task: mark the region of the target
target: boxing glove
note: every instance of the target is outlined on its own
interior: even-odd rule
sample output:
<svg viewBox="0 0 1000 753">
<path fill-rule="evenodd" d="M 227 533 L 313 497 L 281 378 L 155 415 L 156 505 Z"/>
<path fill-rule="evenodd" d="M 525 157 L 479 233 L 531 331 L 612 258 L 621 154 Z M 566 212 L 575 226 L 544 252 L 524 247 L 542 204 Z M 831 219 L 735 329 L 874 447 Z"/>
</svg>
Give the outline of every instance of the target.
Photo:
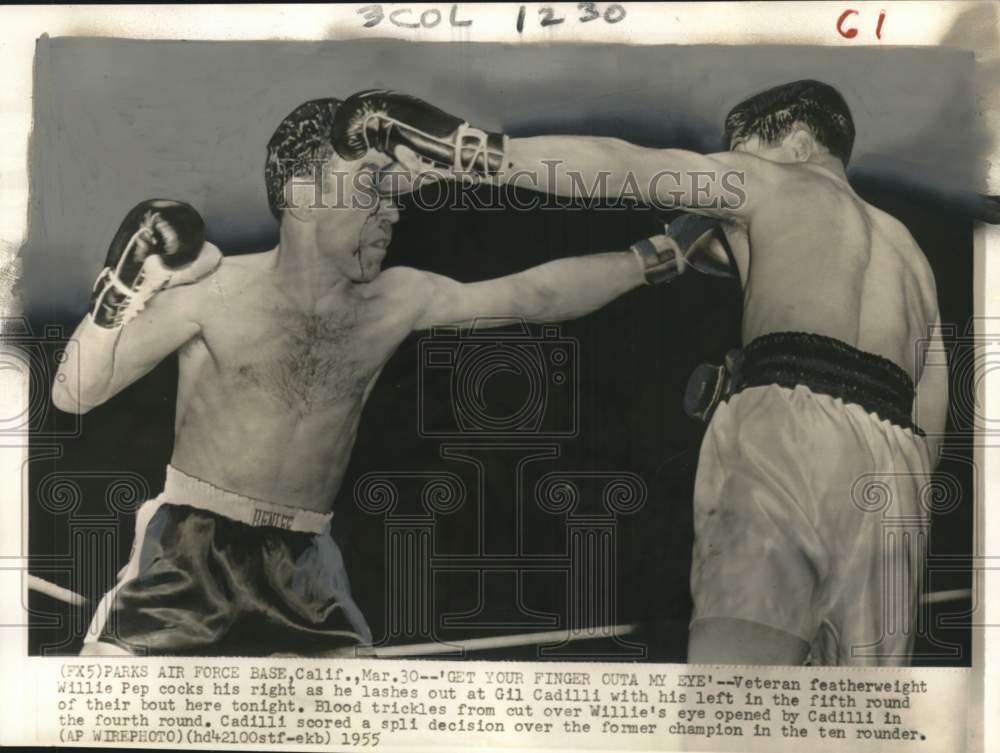
<svg viewBox="0 0 1000 753">
<path fill-rule="evenodd" d="M 213 270 L 221 260 L 221 254 L 214 246 L 205 243 L 203 221 L 199 213 L 186 203 L 160 199 L 143 201 L 128 213 L 110 244 L 104 268 L 95 282 L 90 303 L 90 314 L 97 325 L 108 329 L 120 327 L 140 312 L 149 298 L 158 291 L 173 285 L 196 281 Z"/>
<path fill-rule="evenodd" d="M 339 106 L 334 118 L 332 141 L 337 154 L 348 160 L 357 160 L 372 148 L 393 158 L 396 146 L 407 146 L 420 157 L 438 167 L 477 178 L 491 177 L 504 167 L 507 137 L 472 127 L 466 122 L 414 97 L 385 90 L 368 90 L 353 94 Z"/>
<path fill-rule="evenodd" d="M 727 352 L 723 363 L 719 365 L 703 363 L 698 365 L 689 377 L 684 396 L 684 410 L 687 415 L 707 423 L 720 403 L 726 400 L 736 391 L 741 388 L 743 353 L 741 349 L 732 349 Z"/>
<path fill-rule="evenodd" d="M 632 245 L 631 250 L 638 256 L 647 284 L 668 282 L 690 269 L 713 276 L 726 277 L 736 277 L 731 261 L 731 254 L 720 222 L 712 218 L 693 214 L 683 214 L 668 225 L 665 234 L 642 240 Z M 716 242 L 721 243 L 726 259 L 721 261 L 712 245 Z"/>
</svg>

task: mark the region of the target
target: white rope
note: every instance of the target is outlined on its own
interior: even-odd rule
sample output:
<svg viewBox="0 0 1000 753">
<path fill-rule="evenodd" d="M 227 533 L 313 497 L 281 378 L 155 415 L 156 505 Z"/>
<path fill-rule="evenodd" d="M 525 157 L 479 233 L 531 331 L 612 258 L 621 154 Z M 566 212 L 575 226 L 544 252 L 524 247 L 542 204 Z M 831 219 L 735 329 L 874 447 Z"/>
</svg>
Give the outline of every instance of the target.
<svg viewBox="0 0 1000 753">
<path fill-rule="evenodd" d="M 547 643 L 562 643 L 574 641 L 603 639 L 627 635 L 635 631 L 638 626 L 633 624 L 626 624 L 590 629 L 549 631 L 469 639 L 437 643 L 429 643 L 393 646 L 372 649 L 372 653 L 379 658 L 385 658 L 429 655 L 451 653 L 459 649 L 466 651 L 477 651 L 506 648 Z"/>
<path fill-rule="evenodd" d="M 920 597 L 921 604 L 935 604 L 972 598 L 972 590 L 967 588 L 965 589 L 958 589 L 930 592 Z"/>
<path fill-rule="evenodd" d="M 363 653 L 381 658 L 434 655 L 452 653 L 460 649 L 467 652 L 499 649 L 551 643 L 563 643 L 584 640 L 595 640 L 628 635 L 636 631 L 639 625 L 623 624 L 589 629 L 561 630 L 486 637 L 452 641 L 377 647 Z M 86 597 L 29 573 L 27 581 L 28 588 L 73 606 L 85 606 L 90 602 Z M 923 594 L 920 599 L 921 604 L 937 604 L 971 598 L 972 589 L 954 589 Z"/>
<path fill-rule="evenodd" d="M 87 598 L 70 590 L 57 585 L 43 579 L 30 573 L 28 576 L 28 588 L 51 597 L 59 601 L 75 606 L 84 606 L 90 602 Z"/>
</svg>

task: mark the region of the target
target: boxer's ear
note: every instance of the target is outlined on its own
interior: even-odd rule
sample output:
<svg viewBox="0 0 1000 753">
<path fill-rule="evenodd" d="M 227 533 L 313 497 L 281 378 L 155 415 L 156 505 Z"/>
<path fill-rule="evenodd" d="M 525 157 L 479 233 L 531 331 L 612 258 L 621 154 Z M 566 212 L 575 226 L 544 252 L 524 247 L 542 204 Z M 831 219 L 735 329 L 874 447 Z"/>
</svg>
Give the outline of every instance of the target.
<svg viewBox="0 0 1000 753">
<path fill-rule="evenodd" d="M 317 203 L 321 203 L 324 198 L 322 194 L 322 176 L 319 180 L 302 178 L 289 178 L 286 183 L 284 193 L 285 205 L 282 209 L 284 214 L 300 222 L 311 222 L 314 216 L 313 209 Z"/>
<path fill-rule="evenodd" d="M 796 162 L 806 162 L 812 157 L 816 150 L 817 145 L 812 134 L 807 128 L 797 127 L 785 138 L 785 144 L 792 154 L 793 158 Z"/>
</svg>

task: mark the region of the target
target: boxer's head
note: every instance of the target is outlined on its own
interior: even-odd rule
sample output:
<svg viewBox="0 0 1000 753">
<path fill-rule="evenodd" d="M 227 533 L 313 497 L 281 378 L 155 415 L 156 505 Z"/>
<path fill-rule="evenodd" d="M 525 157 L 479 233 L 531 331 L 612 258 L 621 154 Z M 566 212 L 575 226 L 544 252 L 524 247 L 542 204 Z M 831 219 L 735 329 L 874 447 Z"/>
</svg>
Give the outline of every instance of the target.
<svg viewBox="0 0 1000 753">
<path fill-rule="evenodd" d="M 303 227 L 309 226 L 316 244 L 346 276 L 357 281 L 370 280 L 379 273 L 392 233 L 392 226 L 398 219 L 398 210 L 389 198 L 379 193 L 379 184 L 384 171 L 393 160 L 375 151 L 355 161 L 346 161 L 335 152 L 330 140 L 334 115 L 340 103 L 336 98 L 306 101 L 285 117 L 268 143 L 265 177 L 269 206 L 278 223 L 293 221 Z"/>
<path fill-rule="evenodd" d="M 283 119 L 267 144 L 267 156 L 265 166 L 265 180 L 269 207 L 276 220 L 280 223 L 284 210 L 294 203 L 287 182 L 294 179 L 313 179 L 317 168 L 327 164 L 335 154 L 330 139 L 333 118 L 340 101 L 333 98 L 327 98 L 308 101 L 299 106 Z"/>
<path fill-rule="evenodd" d="M 855 134 L 854 123 L 848 106 L 838 91 L 829 85 L 813 80 L 801 80 L 777 86 L 754 95 L 735 106 L 725 118 L 725 138 L 730 149 L 749 152 L 766 159 L 782 162 L 796 162 L 809 161 L 826 152 L 846 166 L 852 150 Z"/>
</svg>

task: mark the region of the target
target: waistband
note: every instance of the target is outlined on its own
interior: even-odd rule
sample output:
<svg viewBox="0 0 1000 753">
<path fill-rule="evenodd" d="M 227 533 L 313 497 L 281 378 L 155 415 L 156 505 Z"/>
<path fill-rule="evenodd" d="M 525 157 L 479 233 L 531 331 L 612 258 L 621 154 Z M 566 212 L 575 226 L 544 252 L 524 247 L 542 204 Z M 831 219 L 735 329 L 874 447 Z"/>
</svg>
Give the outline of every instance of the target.
<svg viewBox="0 0 1000 753">
<path fill-rule="evenodd" d="M 858 349 L 834 338 L 802 332 L 777 332 L 756 338 L 744 348 L 739 381 L 734 393 L 749 387 L 776 385 L 790 388 L 802 385 L 813 391 L 856 404 L 885 420 L 923 436 L 924 432 L 912 423 L 914 388 L 912 380 L 902 368 L 888 359 Z"/>
<path fill-rule="evenodd" d="M 327 531 L 334 513 L 322 513 L 273 503 L 249 497 L 217 487 L 210 483 L 189 475 L 168 464 L 166 471 L 166 481 L 163 495 L 164 501 L 171 504 L 186 505 L 221 515 L 235 521 L 254 527 L 263 526 L 308 533 L 322 533 Z"/>
</svg>

